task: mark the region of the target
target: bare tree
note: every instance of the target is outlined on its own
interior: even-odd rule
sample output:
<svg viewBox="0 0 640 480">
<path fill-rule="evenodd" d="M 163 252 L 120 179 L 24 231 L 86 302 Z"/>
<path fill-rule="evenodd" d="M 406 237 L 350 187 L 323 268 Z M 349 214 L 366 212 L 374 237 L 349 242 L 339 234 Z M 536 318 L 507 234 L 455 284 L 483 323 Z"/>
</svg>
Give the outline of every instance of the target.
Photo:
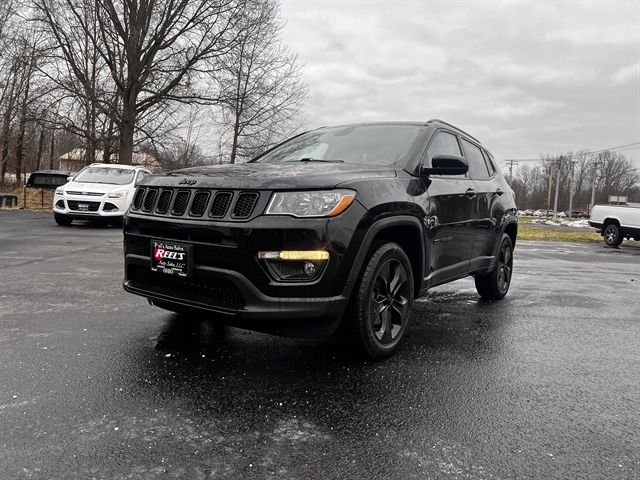
<svg viewBox="0 0 640 480">
<path fill-rule="evenodd" d="M 274 0 L 254 0 L 249 3 L 246 15 L 238 26 L 237 43 L 228 55 L 222 57 L 222 72 L 216 72 L 216 79 L 220 85 L 225 125 L 230 128 L 230 163 L 235 163 L 238 158 L 247 159 L 270 147 L 283 137 L 288 136 L 301 126 L 300 113 L 308 92 L 301 78 L 301 68 L 295 55 L 291 53 L 281 39 L 282 23 L 279 18 L 278 6 Z"/>
<path fill-rule="evenodd" d="M 223 55 L 234 45 L 238 31 L 236 26 L 244 11 L 245 0 L 162 0 L 134 2 L 126 0 L 34 0 L 43 21 L 79 85 L 78 94 L 95 102 L 96 107 L 117 125 L 119 133 L 119 162 L 131 163 L 134 141 L 141 118 L 149 118 L 154 111 L 162 110 L 164 102 L 208 102 L 210 97 L 196 90 L 199 67 L 204 61 L 211 62 Z M 87 72 L 84 53 L 74 32 L 81 32 L 90 42 L 109 73 L 111 88 L 105 88 L 100 82 L 95 86 Z"/>
</svg>

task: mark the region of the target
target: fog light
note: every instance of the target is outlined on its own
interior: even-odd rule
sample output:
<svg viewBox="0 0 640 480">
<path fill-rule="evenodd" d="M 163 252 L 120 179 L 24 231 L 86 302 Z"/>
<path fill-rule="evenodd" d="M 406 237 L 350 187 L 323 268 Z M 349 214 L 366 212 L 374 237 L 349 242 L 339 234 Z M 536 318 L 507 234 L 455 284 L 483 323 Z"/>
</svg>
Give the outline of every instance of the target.
<svg viewBox="0 0 640 480">
<path fill-rule="evenodd" d="M 312 277 L 315 276 L 316 272 L 316 268 L 314 264 L 310 262 L 306 261 L 304 265 L 304 272 L 308 277 Z"/>
<path fill-rule="evenodd" d="M 329 260 L 329 252 L 321 250 L 310 250 L 308 251 L 268 251 L 258 252 L 258 259 L 275 260 L 308 261 Z"/>
</svg>

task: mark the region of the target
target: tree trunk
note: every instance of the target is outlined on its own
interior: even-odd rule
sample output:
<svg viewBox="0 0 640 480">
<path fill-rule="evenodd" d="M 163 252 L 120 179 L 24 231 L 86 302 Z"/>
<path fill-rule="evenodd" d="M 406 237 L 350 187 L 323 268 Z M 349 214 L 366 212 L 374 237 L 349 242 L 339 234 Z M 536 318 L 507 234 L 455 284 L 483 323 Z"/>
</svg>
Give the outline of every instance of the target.
<svg viewBox="0 0 640 480">
<path fill-rule="evenodd" d="M 55 131 L 52 130 L 51 133 L 50 147 L 49 154 L 49 169 L 53 169 L 54 167 L 54 162 L 55 142 Z"/>
<path fill-rule="evenodd" d="M 30 83 L 29 79 L 27 79 L 24 96 L 21 107 L 18 134 L 16 143 L 15 166 L 16 177 L 18 186 L 22 186 L 23 155 L 24 151 L 24 141 L 27 119 L 27 105 L 29 97 Z"/>
<path fill-rule="evenodd" d="M 45 129 L 46 128 L 42 127 L 39 139 L 37 152 L 36 163 L 36 171 L 40 170 L 41 166 L 42 152 L 43 152 L 45 136 Z"/>
<path fill-rule="evenodd" d="M 134 131 L 134 119 L 125 114 L 125 117 L 119 126 L 120 133 L 119 146 L 118 163 L 125 164 L 132 164 Z"/>
</svg>

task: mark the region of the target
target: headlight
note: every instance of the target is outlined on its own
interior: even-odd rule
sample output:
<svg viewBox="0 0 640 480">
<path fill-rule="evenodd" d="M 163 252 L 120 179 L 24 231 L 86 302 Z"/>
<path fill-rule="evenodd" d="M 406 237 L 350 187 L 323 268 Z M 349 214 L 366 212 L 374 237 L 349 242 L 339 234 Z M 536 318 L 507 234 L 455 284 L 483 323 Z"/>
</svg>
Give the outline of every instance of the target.
<svg viewBox="0 0 640 480">
<path fill-rule="evenodd" d="M 112 192 L 108 194 L 108 198 L 121 198 L 126 196 L 127 194 L 126 190 L 125 192 Z"/>
<path fill-rule="evenodd" d="M 297 217 L 330 217 L 338 215 L 348 208 L 355 198 L 356 192 L 351 190 L 333 190 L 329 191 L 287 192 L 278 192 L 274 193 L 265 213 L 272 215 L 291 215 Z"/>
<path fill-rule="evenodd" d="M 61 187 L 57 187 L 55 191 L 55 195 L 64 195 L 64 191 Z"/>
</svg>

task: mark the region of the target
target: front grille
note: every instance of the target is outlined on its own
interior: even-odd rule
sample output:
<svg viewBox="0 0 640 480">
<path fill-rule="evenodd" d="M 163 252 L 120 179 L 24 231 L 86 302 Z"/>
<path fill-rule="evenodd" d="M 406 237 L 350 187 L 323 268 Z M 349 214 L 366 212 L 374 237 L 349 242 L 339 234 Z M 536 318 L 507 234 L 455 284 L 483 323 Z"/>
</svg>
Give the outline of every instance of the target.
<svg viewBox="0 0 640 480">
<path fill-rule="evenodd" d="M 169 208 L 171 200 L 172 194 L 173 192 L 170 190 L 163 190 L 160 195 L 156 209 L 156 213 L 162 214 L 166 214 Z"/>
<path fill-rule="evenodd" d="M 195 275 L 189 279 L 155 272 L 147 268 L 135 265 L 130 265 L 127 270 L 127 279 L 132 287 L 141 289 L 147 292 L 163 295 L 211 306 L 217 306 L 232 309 L 242 309 L 245 304 L 244 298 L 238 288 L 232 282 L 222 279 Z"/>
<path fill-rule="evenodd" d="M 99 210 L 100 202 L 83 201 L 67 200 L 67 203 L 70 210 L 79 211 L 86 211 L 95 212 Z M 81 209 L 78 205 L 87 205 L 87 207 Z"/>
<path fill-rule="evenodd" d="M 203 215 L 206 209 L 207 204 L 209 200 L 210 193 L 207 191 L 199 191 L 195 193 L 194 198 L 191 205 L 190 212 L 190 216 L 198 216 L 198 217 Z"/>
<path fill-rule="evenodd" d="M 145 196 L 143 204 L 143 211 L 148 212 L 149 212 L 153 209 L 158 192 L 158 190 L 156 189 L 148 189 L 148 190 Z"/>
<path fill-rule="evenodd" d="M 210 217 L 221 218 L 225 216 L 231 200 L 233 195 L 231 192 L 218 192 L 215 196 L 211 206 L 210 213 Z"/>
<path fill-rule="evenodd" d="M 246 218 L 250 216 L 252 212 L 258 197 L 258 193 L 241 193 L 238 198 L 235 204 L 233 211 L 233 218 Z"/>
<path fill-rule="evenodd" d="M 105 193 L 95 192 L 91 192 L 71 191 L 66 191 L 66 194 L 71 195 L 90 196 L 101 196 L 105 195 Z"/>
<path fill-rule="evenodd" d="M 173 207 L 172 214 L 180 216 L 184 214 L 186 210 L 189 200 L 190 192 L 186 191 L 179 191 L 176 196 Z"/>
<path fill-rule="evenodd" d="M 236 193 L 226 190 L 221 191 L 200 189 L 196 190 L 170 188 L 172 187 L 140 187 L 136 192 L 131 207 L 131 211 L 138 211 L 159 216 L 170 216 L 177 217 L 186 215 L 197 218 L 202 217 L 215 219 L 244 220 L 251 218 L 261 197 L 259 192 L 251 192 L 247 191 Z"/>
<path fill-rule="evenodd" d="M 144 197 L 146 190 L 145 188 L 139 188 L 136 193 L 135 197 L 134 198 L 133 205 L 134 209 L 139 209 L 141 208 Z"/>
</svg>

